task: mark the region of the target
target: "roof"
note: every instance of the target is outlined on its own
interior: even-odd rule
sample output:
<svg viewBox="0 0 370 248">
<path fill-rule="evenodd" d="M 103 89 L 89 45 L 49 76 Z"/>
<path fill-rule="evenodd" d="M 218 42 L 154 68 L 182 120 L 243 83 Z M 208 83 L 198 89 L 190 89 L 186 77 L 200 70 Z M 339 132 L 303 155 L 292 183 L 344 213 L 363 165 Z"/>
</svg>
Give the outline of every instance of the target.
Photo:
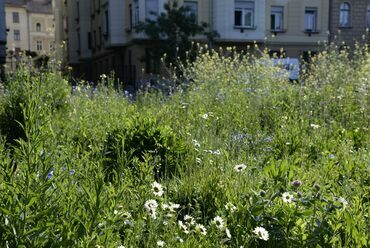
<svg viewBox="0 0 370 248">
<path fill-rule="evenodd" d="M 52 14 L 52 5 L 51 0 L 5 0 L 5 4 L 13 6 L 19 6 L 26 7 L 26 8 L 29 12 L 36 13 L 48 13 Z"/>
<path fill-rule="evenodd" d="M 27 3 L 27 8 L 29 12 L 40 13 L 52 13 L 52 5 L 51 0 L 28 0 Z"/>
<path fill-rule="evenodd" d="M 10 5 L 20 6 L 24 6 L 25 4 L 25 0 L 5 0 L 5 4 Z"/>
</svg>

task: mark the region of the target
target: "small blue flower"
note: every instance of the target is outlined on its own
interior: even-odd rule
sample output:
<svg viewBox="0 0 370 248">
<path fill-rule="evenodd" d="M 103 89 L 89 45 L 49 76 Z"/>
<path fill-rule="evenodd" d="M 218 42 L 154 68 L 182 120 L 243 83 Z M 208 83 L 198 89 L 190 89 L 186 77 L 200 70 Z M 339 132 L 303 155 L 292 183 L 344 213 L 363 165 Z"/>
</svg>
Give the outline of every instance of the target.
<svg viewBox="0 0 370 248">
<path fill-rule="evenodd" d="M 71 174 L 69 175 L 74 175 L 75 174 L 75 170 L 73 169 L 71 169 L 69 173 Z"/>
<path fill-rule="evenodd" d="M 47 176 L 48 179 L 52 179 L 54 171 L 55 170 L 51 169 Z"/>
<path fill-rule="evenodd" d="M 334 159 L 335 155 L 334 157 L 334 154 L 330 154 L 329 157 L 330 159 Z"/>
</svg>

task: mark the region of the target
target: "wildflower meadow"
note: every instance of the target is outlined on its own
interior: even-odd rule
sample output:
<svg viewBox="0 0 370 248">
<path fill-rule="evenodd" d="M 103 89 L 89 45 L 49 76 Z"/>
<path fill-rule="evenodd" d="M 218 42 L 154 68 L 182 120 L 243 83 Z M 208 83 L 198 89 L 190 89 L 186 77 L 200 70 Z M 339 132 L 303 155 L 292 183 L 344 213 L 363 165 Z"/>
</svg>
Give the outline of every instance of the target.
<svg viewBox="0 0 370 248">
<path fill-rule="evenodd" d="M 96 89 L 82 81 L 72 90 L 67 77 L 52 67 L 41 72 L 23 65 L 1 85 L 0 104 L 0 247 L 258 247 L 370 247 L 370 57 L 366 49 L 359 49 L 352 53 L 328 49 L 313 58 L 309 64 L 302 66 L 300 81 L 292 82 L 281 76 L 280 68 L 269 65 L 269 57 L 250 52 L 239 53 L 232 49 L 216 52 L 201 50 L 196 60 L 179 67 L 182 72 L 169 75 L 165 89 L 144 86 L 134 97 L 123 93 L 122 89 L 114 89 L 114 76 L 102 77 Z"/>
</svg>

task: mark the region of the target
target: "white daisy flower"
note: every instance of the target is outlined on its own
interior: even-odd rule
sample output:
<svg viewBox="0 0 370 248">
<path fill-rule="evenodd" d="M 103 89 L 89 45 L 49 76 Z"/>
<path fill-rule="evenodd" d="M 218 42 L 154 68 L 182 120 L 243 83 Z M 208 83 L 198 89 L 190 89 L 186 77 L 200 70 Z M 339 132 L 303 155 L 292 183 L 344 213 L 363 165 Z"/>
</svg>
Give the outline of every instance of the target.
<svg viewBox="0 0 370 248">
<path fill-rule="evenodd" d="M 189 215 L 185 215 L 184 218 L 185 223 L 188 225 L 195 225 L 196 223 L 193 217 Z"/>
<path fill-rule="evenodd" d="M 234 171 L 236 172 L 240 172 L 245 170 L 246 169 L 246 165 L 244 164 L 239 164 L 234 166 Z"/>
<path fill-rule="evenodd" d="M 202 234 L 200 235 L 206 236 L 207 232 L 207 230 L 204 225 L 200 224 L 196 224 L 195 229 L 196 232 Z"/>
<path fill-rule="evenodd" d="M 282 194 L 282 196 L 283 202 L 287 203 L 291 203 L 292 202 L 294 198 L 293 195 L 288 192 L 286 192 Z"/>
<path fill-rule="evenodd" d="M 225 205 L 225 209 L 231 212 L 232 213 L 236 211 L 237 209 L 235 205 L 234 205 L 230 202 Z"/>
<path fill-rule="evenodd" d="M 217 216 L 212 220 L 212 224 L 214 224 L 219 230 L 223 230 L 225 226 L 224 220 L 219 216 Z"/>
<path fill-rule="evenodd" d="M 151 199 L 149 201 L 148 199 L 145 203 L 145 205 L 144 205 L 146 210 L 149 211 L 156 210 L 158 206 L 158 204 L 156 200 Z"/>
<path fill-rule="evenodd" d="M 165 242 L 161 240 L 157 241 L 157 246 L 160 247 L 164 247 L 165 246 Z"/>
<path fill-rule="evenodd" d="M 203 119 L 207 120 L 209 116 L 208 113 L 206 113 L 202 115 L 202 117 Z"/>
<path fill-rule="evenodd" d="M 257 227 L 253 230 L 253 234 L 254 233 L 257 235 L 259 239 L 267 241 L 269 238 L 269 234 L 267 230 L 265 228 L 261 227 Z"/>
<path fill-rule="evenodd" d="M 179 226 L 182 231 L 186 234 L 190 233 L 189 232 L 188 228 L 182 221 L 178 221 Z"/>
<path fill-rule="evenodd" d="M 156 196 L 162 196 L 164 192 L 163 189 L 162 185 L 156 182 L 154 182 L 151 184 L 153 193 Z"/>
<path fill-rule="evenodd" d="M 180 208 L 180 204 L 178 204 L 170 202 L 170 209 L 171 211 L 175 211 L 175 210 Z"/>
<path fill-rule="evenodd" d="M 144 206 L 146 210 L 149 214 L 151 214 L 153 219 L 156 219 L 156 210 L 158 206 L 158 204 L 156 200 L 151 199 L 146 201 Z"/>
<path fill-rule="evenodd" d="M 116 248 L 125 248 L 125 246 L 121 245 L 120 245 Z"/>
<path fill-rule="evenodd" d="M 197 140 L 193 139 L 192 141 L 195 147 L 198 148 L 200 147 L 200 144 Z"/>
</svg>

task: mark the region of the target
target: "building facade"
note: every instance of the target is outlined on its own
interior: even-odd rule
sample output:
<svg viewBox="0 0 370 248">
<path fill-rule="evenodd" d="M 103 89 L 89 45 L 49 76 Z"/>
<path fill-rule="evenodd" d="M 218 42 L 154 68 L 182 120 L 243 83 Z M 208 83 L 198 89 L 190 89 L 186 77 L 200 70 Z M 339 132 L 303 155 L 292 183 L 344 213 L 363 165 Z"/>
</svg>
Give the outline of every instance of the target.
<svg viewBox="0 0 370 248">
<path fill-rule="evenodd" d="M 4 74 L 4 69 L 3 67 L 6 61 L 6 42 L 7 44 L 6 35 L 6 31 L 5 12 L 5 7 L 4 0 L 0 0 L 0 78 L 2 78 Z"/>
<path fill-rule="evenodd" d="M 310 52 L 317 52 L 319 48 L 319 43 L 328 42 L 328 36 L 329 28 L 328 24 L 329 8 L 329 2 L 320 0 L 267 0 L 265 20 L 267 25 L 265 31 L 267 39 L 265 44 L 270 50 L 270 54 L 282 55 L 292 57 L 308 56 Z"/>
<path fill-rule="evenodd" d="M 330 33 L 330 41 L 340 45 L 347 45 L 352 46 L 357 42 L 362 43 L 369 43 L 370 13 L 370 0 L 350 0 L 346 1 L 336 0 L 330 0 L 330 16 L 329 23 L 331 32 Z"/>
<path fill-rule="evenodd" d="M 261 48 L 265 47 L 269 49 L 271 55 L 275 54 L 298 58 L 306 58 L 311 54 L 320 51 L 320 44 L 332 41 L 334 30 L 341 30 L 341 38 L 349 41 L 363 33 L 370 24 L 370 11 L 369 0 L 354 0 L 343 2 L 332 0 L 237 0 L 178 0 L 179 5 L 187 6 L 196 17 L 199 23 L 205 22 L 209 24 L 209 29 L 217 31 L 219 35 L 213 43 L 214 47 L 235 46 L 240 50 L 246 49 L 248 45 L 259 44 Z M 171 0 L 55 0 L 63 10 L 61 13 L 65 13 L 63 18 L 58 19 L 57 29 L 61 30 L 68 45 L 68 63 L 73 69 L 73 76 L 96 82 L 101 74 L 109 74 L 112 70 L 123 84 L 136 86 L 139 81 L 148 79 L 161 72 L 158 58 L 153 58 L 153 43 L 144 34 L 135 32 L 135 25 L 142 21 L 155 18 L 154 13 L 162 13 L 164 3 Z M 206 36 L 191 37 L 196 41 L 206 42 Z"/>
<path fill-rule="evenodd" d="M 7 64 L 10 69 L 15 69 L 19 58 L 19 54 L 23 53 L 36 58 L 40 56 L 47 56 L 54 52 L 55 44 L 54 17 L 52 13 L 51 3 L 50 0 L 5 0 L 5 7 L 7 31 Z"/>
</svg>

